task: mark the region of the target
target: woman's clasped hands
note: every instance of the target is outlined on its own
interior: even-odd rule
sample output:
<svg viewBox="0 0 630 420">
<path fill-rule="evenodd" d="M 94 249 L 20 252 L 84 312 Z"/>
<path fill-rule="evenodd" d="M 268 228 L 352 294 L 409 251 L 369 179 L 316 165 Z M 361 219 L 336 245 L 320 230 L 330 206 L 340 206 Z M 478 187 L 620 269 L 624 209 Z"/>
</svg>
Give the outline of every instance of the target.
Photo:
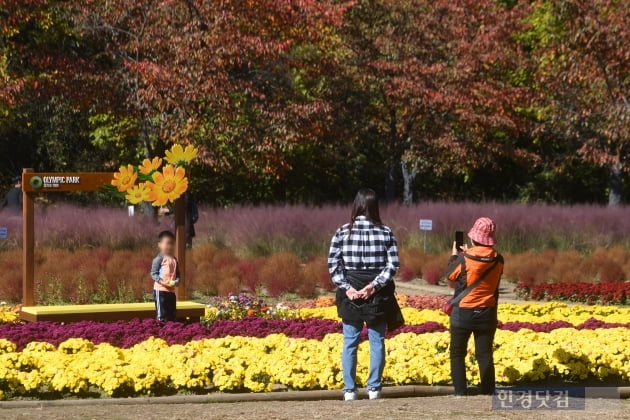
<svg viewBox="0 0 630 420">
<path fill-rule="evenodd" d="M 357 290 L 352 287 L 345 292 L 347 296 L 350 300 L 365 299 L 369 299 L 375 292 L 374 284 L 370 283 L 360 290 Z"/>
</svg>

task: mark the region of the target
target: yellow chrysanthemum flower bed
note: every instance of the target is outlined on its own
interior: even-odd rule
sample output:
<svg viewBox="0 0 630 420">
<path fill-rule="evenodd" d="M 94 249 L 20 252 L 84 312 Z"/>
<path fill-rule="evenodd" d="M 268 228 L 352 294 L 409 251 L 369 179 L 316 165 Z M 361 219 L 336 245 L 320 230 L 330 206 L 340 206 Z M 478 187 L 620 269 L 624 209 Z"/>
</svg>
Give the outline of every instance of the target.
<svg viewBox="0 0 630 420">
<path fill-rule="evenodd" d="M 16 322 L 19 320 L 19 315 L 16 309 L 7 305 L 4 303 L 0 303 L 0 324 Z"/>
<path fill-rule="evenodd" d="M 529 322 L 536 323 L 551 322 L 561 320 L 570 322 L 576 326 L 592 318 L 610 323 L 625 323 L 630 322 L 630 307 L 569 305 L 558 302 L 550 302 L 542 304 L 535 303 L 519 304 L 499 304 L 498 319 L 503 322 Z M 417 310 L 410 308 L 402 308 L 407 325 L 417 325 L 431 321 L 437 322 L 449 326 L 449 317 L 440 310 Z M 299 309 L 299 317 L 304 318 L 338 319 L 336 307 L 324 307 L 322 308 L 313 308 Z"/>
<path fill-rule="evenodd" d="M 81 338 L 70 338 L 56 347 L 49 343 L 31 342 L 21 352 L 8 340 L 0 339 L 0 395 L 6 398 L 52 391 L 67 395 L 78 395 L 99 391 L 112 396 L 137 395 L 152 395 L 176 391 L 270 391 L 273 384 L 282 384 L 293 389 L 340 389 L 342 385 L 340 355 L 343 338 L 340 333 L 326 334 L 322 340 L 287 337 L 283 334 L 272 334 L 263 338 L 243 337 L 208 338 L 170 346 L 163 339 L 151 338 L 125 350 L 107 343 L 96 344 Z M 548 332 L 537 332 L 524 328 L 517 331 L 498 330 L 495 342 L 495 361 L 498 383 L 511 384 L 522 382 L 543 382 L 549 378 L 580 381 L 589 378 L 630 381 L 630 328 L 587 329 L 561 328 Z M 448 332 L 424 333 L 400 333 L 386 340 L 387 358 L 384 379 L 387 383 L 439 385 L 450 382 Z M 500 318 L 503 322 L 516 321 L 537 323 L 562 320 L 577 324 L 593 317 L 609 323 L 629 320 L 629 308 L 572 306 L 551 304 L 516 305 L 506 304 L 500 307 Z M 438 311 L 403 308 L 408 324 L 421 324 L 428 321 L 447 322 L 448 318 Z M 369 344 L 363 341 L 359 350 L 358 380 L 365 384 L 369 363 Z M 298 310 L 301 317 L 336 318 L 335 307 Z M 475 383 L 479 379 L 471 340 L 468 359 L 470 380 Z"/>
<path fill-rule="evenodd" d="M 69 394 L 80 394 L 89 390 L 99 390 L 111 395 L 156 394 L 166 389 L 193 390 L 212 388 L 222 391 L 248 390 L 255 392 L 270 391 L 273 384 L 283 384 L 294 389 L 339 389 L 342 385 L 339 358 L 342 341 L 341 334 L 328 334 L 322 341 L 288 338 L 278 333 L 264 338 L 232 337 L 194 341 L 183 345 L 168 345 L 162 340 L 152 338 L 129 349 L 120 349 L 108 344 L 95 345 L 79 338 L 65 341 L 58 348 L 46 343 L 31 343 L 22 352 L 16 352 L 14 344 L 0 339 L 0 374 L 4 395 L 21 395 L 46 389 Z M 589 377 L 630 379 L 630 330 L 623 328 L 603 330 L 586 330 L 560 329 L 547 333 L 537 333 L 526 329 L 517 332 L 497 331 L 495 362 L 499 382 L 507 384 L 519 381 L 543 381 L 551 375 L 577 380 Z M 448 359 L 448 332 L 420 334 L 404 333 L 387 340 L 387 365 L 384 375 L 385 381 L 397 384 L 447 384 L 450 379 Z M 359 380 L 365 382 L 369 360 L 368 343 L 362 343 L 359 352 Z M 471 380 L 479 380 L 470 348 Z"/>
</svg>

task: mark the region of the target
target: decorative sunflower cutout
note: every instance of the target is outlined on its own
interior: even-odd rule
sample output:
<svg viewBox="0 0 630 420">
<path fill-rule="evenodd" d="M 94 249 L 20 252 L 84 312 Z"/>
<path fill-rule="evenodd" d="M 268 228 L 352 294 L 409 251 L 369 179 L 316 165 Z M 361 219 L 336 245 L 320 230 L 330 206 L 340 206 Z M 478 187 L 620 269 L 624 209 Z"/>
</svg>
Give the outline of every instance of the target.
<svg viewBox="0 0 630 420">
<path fill-rule="evenodd" d="M 189 145 L 184 147 L 178 143 L 165 153 L 165 158 L 155 157 L 151 159 L 144 159 L 140 165 L 134 166 L 130 164 L 120 167 L 119 171 L 114 174 L 114 178 L 111 182 L 112 190 L 119 194 L 124 194 L 125 199 L 131 204 L 138 204 L 145 201 L 151 202 L 153 206 L 162 206 L 174 202 L 188 190 L 189 183 L 184 166 L 195 160 L 198 154 L 198 148 Z M 160 170 L 164 160 L 168 163 Z"/>
</svg>

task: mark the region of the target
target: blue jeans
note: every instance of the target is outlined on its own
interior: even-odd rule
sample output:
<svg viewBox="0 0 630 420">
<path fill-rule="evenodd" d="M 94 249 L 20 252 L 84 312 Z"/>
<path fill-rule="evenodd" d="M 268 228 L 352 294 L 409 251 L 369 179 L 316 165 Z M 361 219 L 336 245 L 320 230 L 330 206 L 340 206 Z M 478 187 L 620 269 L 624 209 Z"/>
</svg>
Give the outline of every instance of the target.
<svg viewBox="0 0 630 420">
<path fill-rule="evenodd" d="M 351 324 L 343 322 L 343 326 L 344 342 L 342 354 L 342 361 L 344 385 L 344 390 L 349 391 L 356 390 L 356 379 L 357 353 L 361 332 L 363 327 L 363 323 Z M 380 389 L 382 386 L 382 376 L 385 364 L 385 347 L 384 343 L 386 328 L 386 322 L 368 326 L 368 335 L 370 346 L 370 367 L 367 385 L 367 389 Z"/>
</svg>

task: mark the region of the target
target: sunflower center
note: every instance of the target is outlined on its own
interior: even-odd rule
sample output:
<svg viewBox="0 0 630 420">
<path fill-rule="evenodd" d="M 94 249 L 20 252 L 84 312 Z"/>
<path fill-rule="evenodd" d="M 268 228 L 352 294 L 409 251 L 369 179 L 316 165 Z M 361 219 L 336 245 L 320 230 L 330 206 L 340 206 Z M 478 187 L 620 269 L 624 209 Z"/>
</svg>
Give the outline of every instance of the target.
<svg viewBox="0 0 630 420">
<path fill-rule="evenodd" d="M 176 182 L 175 181 L 171 179 L 172 180 L 167 180 L 163 183 L 162 187 L 162 191 L 165 193 L 169 193 L 173 191 L 174 190 L 176 186 Z"/>
<path fill-rule="evenodd" d="M 125 185 L 130 183 L 131 179 L 131 177 L 129 176 L 124 176 L 121 180 L 121 184 Z"/>
</svg>

